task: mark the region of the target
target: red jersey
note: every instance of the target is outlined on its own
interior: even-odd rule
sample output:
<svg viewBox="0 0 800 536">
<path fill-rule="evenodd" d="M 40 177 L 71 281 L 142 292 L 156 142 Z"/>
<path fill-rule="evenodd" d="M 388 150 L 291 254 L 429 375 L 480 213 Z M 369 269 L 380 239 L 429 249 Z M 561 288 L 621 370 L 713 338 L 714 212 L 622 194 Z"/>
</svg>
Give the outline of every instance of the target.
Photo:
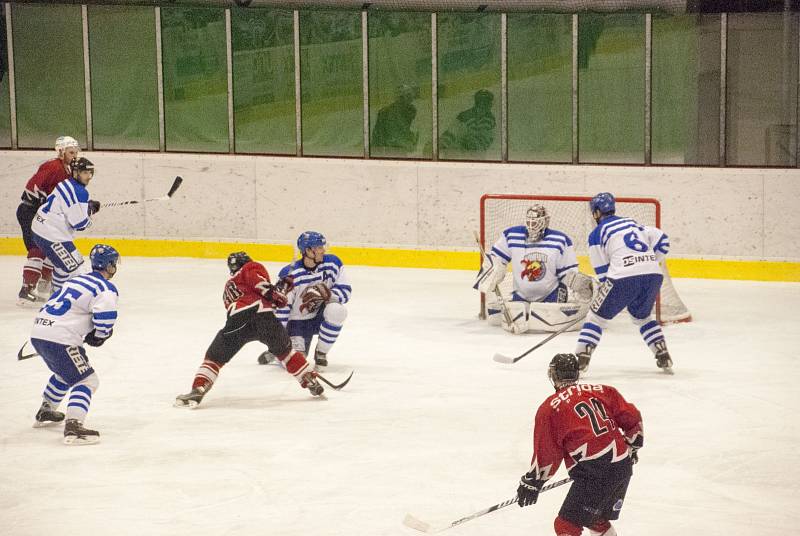
<svg viewBox="0 0 800 536">
<path fill-rule="evenodd" d="M 578 463 L 608 457 L 611 464 L 627 459 L 629 452 L 629 441 L 638 447 L 642 446 L 642 419 L 639 410 L 623 398 L 615 388 L 606 385 L 576 384 L 559 389 L 542 403 L 536 414 L 534 430 L 534 451 L 531 470 L 535 472 L 539 480 L 547 480 L 554 475 L 564 459 L 568 472 Z"/>
<path fill-rule="evenodd" d="M 269 311 L 273 310 L 272 304 L 263 296 L 271 285 L 269 275 L 266 269 L 262 264 L 252 261 L 247 263 L 226 282 L 223 297 L 224 304 L 229 316 L 257 306 L 257 312 Z"/>
<path fill-rule="evenodd" d="M 21 197 L 22 201 L 37 207 L 45 202 L 47 197 L 51 194 L 57 184 L 71 176 L 67 170 L 62 160 L 58 158 L 54 158 L 41 164 L 37 171 L 29 180 Z"/>
</svg>

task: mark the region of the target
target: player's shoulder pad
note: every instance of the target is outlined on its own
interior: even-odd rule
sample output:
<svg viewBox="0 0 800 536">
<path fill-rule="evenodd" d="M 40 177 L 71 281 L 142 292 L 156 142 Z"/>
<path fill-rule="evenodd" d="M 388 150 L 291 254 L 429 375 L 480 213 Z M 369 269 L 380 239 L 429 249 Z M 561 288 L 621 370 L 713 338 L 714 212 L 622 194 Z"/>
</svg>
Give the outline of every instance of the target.
<svg viewBox="0 0 800 536">
<path fill-rule="evenodd" d="M 85 186 L 75 179 L 73 178 L 69 180 L 70 187 L 71 185 L 79 203 L 88 203 L 89 199 L 89 195 L 88 191 Z"/>
<path fill-rule="evenodd" d="M 280 270 L 278 275 L 279 279 L 285 278 L 287 276 L 297 267 L 297 262 L 301 262 L 299 261 L 288 264 L 288 265 L 285 266 Z"/>
<path fill-rule="evenodd" d="M 331 254 L 324 254 L 322 264 L 328 263 L 333 264 L 340 268 L 344 265 L 343 264 L 341 260 L 340 260 L 338 256 Z"/>
<path fill-rule="evenodd" d="M 516 226 L 512 226 L 507 228 L 501 233 L 507 237 L 511 234 L 523 234 L 527 236 L 528 231 L 526 225 L 520 225 Z"/>
<path fill-rule="evenodd" d="M 573 243 L 570 237 L 564 232 L 549 228 L 547 228 L 544 233 L 544 237 L 559 237 L 564 239 L 567 246 L 572 246 Z"/>
<path fill-rule="evenodd" d="M 95 271 L 93 271 L 82 276 L 90 281 L 100 288 L 101 291 L 109 291 L 119 296 L 118 290 L 115 285 L 105 278 L 99 273 Z"/>
</svg>

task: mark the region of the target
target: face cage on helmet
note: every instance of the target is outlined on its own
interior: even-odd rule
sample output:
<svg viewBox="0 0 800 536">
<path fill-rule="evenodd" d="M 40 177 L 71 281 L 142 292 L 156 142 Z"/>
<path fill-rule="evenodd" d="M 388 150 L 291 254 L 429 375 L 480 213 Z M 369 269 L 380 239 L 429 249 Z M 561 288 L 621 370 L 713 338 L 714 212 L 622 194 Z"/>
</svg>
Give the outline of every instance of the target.
<svg viewBox="0 0 800 536">
<path fill-rule="evenodd" d="M 556 373 L 555 367 L 551 366 L 548 369 L 548 377 L 552 386 L 556 389 L 569 385 L 577 384 L 579 378 L 577 374 L 574 379 L 561 379 L 557 378 Z"/>
<path fill-rule="evenodd" d="M 532 242 L 539 240 L 548 226 L 550 218 L 548 214 L 544 216 L 536 217 L 526 217 L 526 225 L 528 232 L 528 240 Z"/>
</svg>

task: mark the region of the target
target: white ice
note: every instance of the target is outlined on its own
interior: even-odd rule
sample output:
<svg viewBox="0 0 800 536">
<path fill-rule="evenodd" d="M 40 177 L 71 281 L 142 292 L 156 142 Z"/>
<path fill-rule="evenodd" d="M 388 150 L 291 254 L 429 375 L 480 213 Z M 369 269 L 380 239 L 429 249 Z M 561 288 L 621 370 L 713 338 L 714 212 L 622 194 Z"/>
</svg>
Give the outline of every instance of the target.
<svg viewBox="0 0 800 536">
<path fill-rule="evenodd" d="M 533 413 L 551 390 L 545 367 L 553 353 L 573 350 L 576 334 L 564 334 L 511 367 L 490 359 L 498 351 L 515 356 L 539 340 L 540 336 L 513 337 L 476 319 L 477 301 L 470 272 L 348 267 L 354 290 L 346 325 L 330 356 L 329 378 L 338 380 L 355 368 L 354 380 L 341 392 L 328 391 L 326 400 L 314 400 L 278 366 L 257 366 L 258 343 L 250 344 L 227 366 L 199 410 L 172 408 L 175 395 L 187 391 L 207 346 L 224 321 L 221 290 L 227 277 L 224 261 L 125 258 L 115 281 L 121 291 L 120 319 L 110 342 L 88 352 L 101 381 L 86 424 L 101 431 L 101 444 L 72 448 L 61 444 L 61 430 L 30 427 L 49 373 L 40 358 L 17 362 L 15 355 L 28 334 L 35 311 L 14 306 L 23 259 L 1 256 L 0 317 L 0 533 L 17 536 L 54 534 L 107 535 L 227 535 L 368 536 L 416 534 L 400 523 L 407 512 L 438 525 L 512 497 L 531 457 Z M 664 329 L 675 363 L 675 376 L 663 375 L 627 318 L 612 322 L 595 354 L 587 381 L 613 384 L 644 414 L 646 439 L 617 528 L 621 535 L 784 535 L 800 533 L 800 494 L 798 374 L 800 284 L 678 280 L 674 283 L 695 317 L 693 322 Z M 448 531 L 453 535 L 553 535 L 552 524 L 567 486 L 544 493 L 537 504 L 523 510 L 514 505 Z"/>
</svg>

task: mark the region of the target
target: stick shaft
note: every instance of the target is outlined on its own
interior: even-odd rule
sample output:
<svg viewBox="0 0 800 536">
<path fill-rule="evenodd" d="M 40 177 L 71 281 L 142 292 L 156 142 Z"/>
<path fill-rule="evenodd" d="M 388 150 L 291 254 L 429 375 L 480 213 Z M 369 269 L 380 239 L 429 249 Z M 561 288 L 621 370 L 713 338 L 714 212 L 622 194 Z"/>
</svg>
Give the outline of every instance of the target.
<svg viewBox="0 0 800 536">
<path fill-rule="evenodd" d="M 577 318 L 576 320 L 564 326 L 541 341 L 519 356 L 514 358 L 513 362 L 515 363 L 526 356 L 542 346 L 557 336 L 565 332 L 579 322 L 583 320 L 582 318 Z"/>
</svg>

